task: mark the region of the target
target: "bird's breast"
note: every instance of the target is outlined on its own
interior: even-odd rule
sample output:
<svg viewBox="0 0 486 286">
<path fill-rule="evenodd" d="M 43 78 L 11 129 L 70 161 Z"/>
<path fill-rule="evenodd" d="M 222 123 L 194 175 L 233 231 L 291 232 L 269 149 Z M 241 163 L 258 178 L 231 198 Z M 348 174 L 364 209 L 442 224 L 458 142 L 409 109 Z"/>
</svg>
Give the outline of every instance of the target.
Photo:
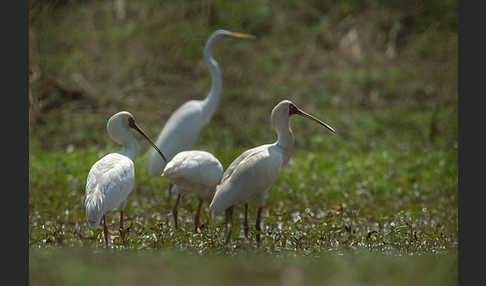
<svg viewBox="0 0 486 286">
<path fill-rule="evenodd" d="M 282 154 L 272 149 L 265 149 L 249 156 L 240 162 L 231 176 L 220 185 L 215 196 L 220 196 L 222 200 L 234 202 L 247 201 L 256 195 L 269 189 L 278 176 L 283 162 Z"/>
</svg>

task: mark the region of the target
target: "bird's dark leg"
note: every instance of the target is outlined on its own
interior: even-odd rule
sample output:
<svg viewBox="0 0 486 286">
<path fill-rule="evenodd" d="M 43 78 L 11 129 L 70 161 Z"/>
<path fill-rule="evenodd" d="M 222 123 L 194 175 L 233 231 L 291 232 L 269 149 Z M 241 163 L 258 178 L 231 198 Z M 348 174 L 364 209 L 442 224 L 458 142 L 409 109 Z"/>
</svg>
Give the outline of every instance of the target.
<svg viewBox="0 0 486 286">
<path fill-rule="evenodd" d="M 224 222 L 225 226 L 227 226 L 229 222 L 230 223 L 232 224 L 232 220 L 233 206 L 230 207 L 225 210 L 225 218 Z"/>
<path fill-rule="evenodd" d="M 206 219 L 207 217 L 205 224 L 204 223 L 202 227 L 206 227 L 206 226 L 210 225 L 210 223 L 212 219 L 213 214 L 212 214 L 211 210 L 208 209 L 206 212 Z"/>
<path fill-rule="evenodd" d="M 225 244 L 228 243 L 232 233 L 233 219 L 233 205 L 226 210 L 227 220 L 228 221 L 229 219 L 229 230 L 226 239 Z"/>
<path fill-rule="evenodd" d="M 170 203 L 172 195 L 172 190 L 174 186 L 173 184 L 169 184 L 168 192 L 167 201 Z"/>
<path fill-rule="evenodd" d="M 175 229 L 178 229 L 178 224 L 177 213 L 178 215 L 177 209 L 181 196 L 181 194 L 178 194 L 177 199 L 172 211 L 174 219 L 174 223 Z"/>
<path fill-rule="evenodd" d="M 248 223 L 248 203 L 245 203 L 245 207 L 244 222 L 244 233 L 246 238 L 248 238 L 248 232 L 249 228 Z"/>
<path fill-rule="evenodd" d="M 199 223 L 200 212 L 203 202 L 203 200 L 201 199 L 199 199 L 199 202 L 194 222 L 195 222 L 195 227 L 194 232 L 196 233 L 198 231 Z"/>
<path fill-rule="evenodd" d="M 202 225 L 201 224 L 201 228 L 203 228 L 209 225 L 210 223 L 211 218 L 211 214 L 210 210 L 207 214 L 207 218 L 205 223 Z"/>
<path fill-rule="evenodd" d="M 108 244 L 108 231 L 106 223 L 106 218 L 104 214 L 103 218 L 104 234 L 105 245 L 107 248 Z"/>
<path fill-rule="evenodd" d="M 232 206 L 228 208 L 228 212 L 229 220 L 230 227 L 234 226 L 233 225 L 233 206 Z"/>
<path fill-rule="evenodd" d="M 120 236 L 122 240 L 122 243 L 125 244 L 125 234 L 123 230 L 123 210 L 120 210 L 120 224 L 119 228 Z"/>
<path fill-rule="evenodd" d="M 227 209 L 225 210 L 225 214 L 224 223 L 225 227 L 227 227 L 228 221 L 228 216 L 229 218 L 228 212 L 229 214 L 229 209 Z"/>
<path fill-rule="evenodd" d="M 260 221 L 261 217 L 262 207 L 259 207 L 257 211 L 256 226 L 255 224 L 256 231 L 256 235 L 257 245 L 259 248 L 260 242 L 260 232 L 261 230 L 260 225 Z"/>
</svg>

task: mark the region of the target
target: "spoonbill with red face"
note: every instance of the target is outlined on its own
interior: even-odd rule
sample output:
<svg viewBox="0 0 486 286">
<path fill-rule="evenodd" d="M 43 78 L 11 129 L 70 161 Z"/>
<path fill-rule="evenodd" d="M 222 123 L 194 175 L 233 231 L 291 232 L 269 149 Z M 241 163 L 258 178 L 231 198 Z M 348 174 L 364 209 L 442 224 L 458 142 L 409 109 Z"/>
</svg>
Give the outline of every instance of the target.
<svg viewBox="0 0 486 286">
<path fill-rule="evenodd" d="M 291 129 L 289 125 L 289 118 L 293 115 L 299 115 L 312 120 L 320 124 L 335 134 L 335 130 L 332 127 L 313 116 L 305 112 L 289 100 L 283 100 L 274 107 L 271 113 L 271 122 L 277 134 L 278 139 L 275 143 L 262 145 L 248 150 L 244 152 L 231 163 L 224 173 L 220 183 L 216 188 L 216 192 L 210 205 L 210 208 L 216 216 L 225 209 L 227 219 L 228 217 L 232 226 L 232 218 L 233 206 L 238 203 L 244 203 L 245 207 L 244 230 L 245 236 L 248 237 L 248 201 L 254 198 L 258 199 L 257 200 L 256 237 L 258 246 L 260 241 L 260 223 L 262 208 L 270 188 L 277 178 L 281 169 L 286 166 L 293 152 L 294 146 L 294 137 Z M 227 233 L 229 238 L 231 230 Z"/>
<path fill-rule="evenodd" d="M 127 197 L 134 187 L 135 171 L 134 166 L 134 162 L 138 152 L 138 144 L 136 139 L 128 129 L 132 128 L 139 132 L 153 147 L 164 160 L 167 160 L 162 153 L 150 139 L 136 124 L 133 115 L 126 111 L 120 111 L 109 118 L 107 125 L 107 131 L 110 137 L 117 143 L 123 145 L 123 149 L 121 151 L 108 154 L 103 157 L 92 166 L 88 174 L 85 195 L 85 199 L 86 215 L 88 226 L 92 228 L 99 225 L 102 217 L 103 219 L 105 245 L 108 245 L 108 232 L 105 214 L 110 211 L 116 208 L 120 209 L 120 223 L 119 230 L 122 241 L 125 242 L 125 238 L 123 228 L 123 211 L 125 207 Z"/>
</svg>

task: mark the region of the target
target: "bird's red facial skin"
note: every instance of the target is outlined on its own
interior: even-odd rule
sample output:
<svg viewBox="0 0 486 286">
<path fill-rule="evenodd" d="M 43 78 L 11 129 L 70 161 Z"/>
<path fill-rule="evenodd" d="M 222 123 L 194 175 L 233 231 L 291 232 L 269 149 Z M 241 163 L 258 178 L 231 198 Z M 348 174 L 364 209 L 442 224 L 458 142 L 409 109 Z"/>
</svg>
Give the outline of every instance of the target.
<svg viewBox="0 0 486 286">
<path fill-rule="evenodd" d="M 129 117 L 128 120 L 129 125 L 131 128 L 135 128 L 135 122 L 133 117 Z"/>
<path fill-rule="evenodd" d="M 299 114 L 300 112 L 298 108 L 293 104 L 290 104 L 289 107 L 289 116 L 290 116 L 294 114 Z"/>
</svg>

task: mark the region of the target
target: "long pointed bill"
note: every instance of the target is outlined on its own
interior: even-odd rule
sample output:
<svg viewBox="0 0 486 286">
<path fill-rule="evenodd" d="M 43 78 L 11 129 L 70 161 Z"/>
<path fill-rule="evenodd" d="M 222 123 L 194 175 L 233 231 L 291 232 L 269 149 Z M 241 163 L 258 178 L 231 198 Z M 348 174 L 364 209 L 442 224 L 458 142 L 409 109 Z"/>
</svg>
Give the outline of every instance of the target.
<svg viewBox="0 0 486 286">
<path fill-rule="evenodd" d="M 153 147 L 161 156 L 166 163 L 167 163 L 167 159 L 166 158 L 160 150 L 152 141 L 134 122 L 133 127 L 133 128 L 139 132 Z"/>
<path fill-rule="evenodd" d="M 256 37 L 256 36 L 249 34 L 233 32 L 230 32 L 226 35 L 233 37 L 233 38 L 244 39 L 255 39 Z"/>
<path fill-rule="evenodd" d="M 297 114 L 298 114 L 302 116 L 310 119 L 320 124 L 328 129 L 332 132 L 335 133 L 335 130 L 331 126 L 315 117 L 307 113 L 300 109 L 297 109 L 296 115 Z"/>
</svg>

